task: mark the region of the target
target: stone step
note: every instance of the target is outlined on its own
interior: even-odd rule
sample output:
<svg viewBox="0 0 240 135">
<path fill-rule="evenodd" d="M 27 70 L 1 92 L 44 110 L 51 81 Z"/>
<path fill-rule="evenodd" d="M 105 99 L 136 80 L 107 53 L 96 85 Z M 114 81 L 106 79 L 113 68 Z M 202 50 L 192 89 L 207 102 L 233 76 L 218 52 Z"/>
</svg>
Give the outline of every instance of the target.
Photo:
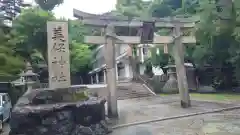
<svg viewBox="0 0 240 135">
<path fill-rule="evenodd" d="M 146 94 L 133 94 L 121 96 L 118 96 L 118 100 L 129 99 L 134 98 L 138 98 L 145 97 L 154 96 L 149 94 L 148 94 L 144 93 Z"/>
<path fill-rule="evenodd" d="M 116 96 L 117 94 L 118 99 L 122 99 L 137 98 L 149 96 L 153 96 L 153 94 L 146 88 L 140 83 L 132 82 L 125 82 L 123 83 L 118 83 L 117 86 L 117 91 Z M 90 91 L 94 93 L 94 92 L 98 93 L 99 96 L 107 98 L 108 93 L 106 88 L 101 88 L 97 89 L 91 89 Z"/>
<path fill-rule="evenodd" d="M 135 98 L 145 97 L 149 96 L 153 96 L 154 95 L 150 92 L 149 91 L 148 89 L 144 87 L 141 83 L 132 82 L 127 85 L 125 83 L 124 87 L 123 85 L 119 87 L 118 87 L 117 91 L 118 97 L 118 99 L 122 99 Z"/>
</svg>

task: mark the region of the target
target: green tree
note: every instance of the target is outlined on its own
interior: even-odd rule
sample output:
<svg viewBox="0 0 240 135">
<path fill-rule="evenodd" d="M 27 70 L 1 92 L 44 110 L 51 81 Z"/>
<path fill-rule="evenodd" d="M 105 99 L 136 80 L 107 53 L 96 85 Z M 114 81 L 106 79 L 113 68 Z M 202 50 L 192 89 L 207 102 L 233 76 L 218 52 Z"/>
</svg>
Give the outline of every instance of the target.
<svg viewBox="0 0 240 135">
<path fill-rule="evenodd" d="M 119 12 L 125 16 L 132 17 L 137 17 L 135 16 L 141 17 L 139 16 L 143 17 L 144 15 L 144 17 L 148 15 L 148 8 L 150 3 L 151 5 L 151 1 L 135 0 L 117 0 L 116 8 L 118 12 Z"/>
<path fill-rule="evenodd" d="M 51 11 L 57 6 L 63 3 L 65 1 L 63 0 L 35 0 L 35 1 L 42 9 L 47 11 Z"/>
<path fill-rule="evenodd" d="M 28 60 L 32 59 L 31 58 L 31 54 L 34 53 L 34 50 L 38 50 L 42 55 L 43 56 L 45 61 L 47 61 L 47 26 L 47 21 L 55 20 L 54 16 L 51 12 L 47 12 L 38 8 L 34 7 L 33 8 L 25 9 L 13 22 L 13 29 L 14 37 L 12 40 L 17 46 L 17 52 L 27 59 Z"/>
<path fill-rule="evenodd" d="M 69 20 L 69 36 L 71 40 L 71 69 L 72 73 L 79 73 L 88 72 L 91 68 L 91 63 L 90 61 L 92 56 L 91 51 L 91 49 L 92 47 L 96 47 L 96 45 L 92 45 L 92 46 L 85 44 L 84 43 L 84 36 L 87 35 L 91 35 L 94 30 L 91 28 L 84 26 L 80 21 L 76 20 Z"/>
<path fill-rule="evenodd" d="M 88 45 L 80 43 L 75 42 L 77 41 L 72 41 L 71 48 L 71 72 L 73 73 L 82 72 L 80 73 L 87 72 L 88 72 L 91 67 L 91 63 L 90 65 L 91 59 L 91 50 L 90 50 Z"/>
<path fill-rule="evenodd" d="M 161 2 L 153 2 L 150 7 L 148 11 L 152 17 L 167 17 L 172 15 L 173 14 L 173 10 L 170 6 L 165 4 Z"/>
<path fill-rule="evenodd" d="M 233 32 L 236 26 L 235 23 L 235 18 L 234 16 L 235 12 L 233 6 L 232 8 L 232 3 L 225 4 L 224 6 L 219 6 L 221 1 L 208 3 L 210 2 L 205 0 L 200 2 L 201 13 L 199 13 L 201 18 L 197 28 L 196 36 L 199 43 L 195 50 L 193 54 L 193 58 L 198 65 L 200 69 L 207 65 L 214 69 L 212 73 L 213 77 L 212 83 L 215 87 L 220 88 L 232 87 L 234 83 L 235 79 L 234 75 L 238 74 L 236 69 L 234 74 L 233 72 L 236 65 L 236 59 L 232 59 L 232 54 L 236 54 L 237 48 L 232 49 L 237 43 L 233 36 Z"/>
<path fill-rule="evenodd" d="M 11 42 L 8 41 L 12 38 L 12 36 L 10 32 L 9 34 L 9 30 L 3 30 L 6 28 L 1 27 L 0 30 L 0 66 L 0 76 L 15 76 L 20 73 L 20 72 L 24 67 L 24 62 L 22 58 L 18 55 L 16 54 L 15 49 L 15 45 Z"/>
</svg>

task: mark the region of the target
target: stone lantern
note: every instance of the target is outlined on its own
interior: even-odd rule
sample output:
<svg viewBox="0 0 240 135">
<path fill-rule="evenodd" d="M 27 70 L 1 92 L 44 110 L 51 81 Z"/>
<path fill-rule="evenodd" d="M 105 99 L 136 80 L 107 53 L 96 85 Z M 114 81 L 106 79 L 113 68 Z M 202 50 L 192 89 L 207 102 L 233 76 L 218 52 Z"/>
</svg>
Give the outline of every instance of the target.
<svg viewBox="0 0 240 135">
<path fill-rule="evenodd" d="M 168 80 L 165 84 L 162 90 L 164 93 L 178 93 L 178 85 L 176 73 L 176 66 L 174 65 L 169 65 L 165 67 L 163 67 L 167 69 L 167 74 L 169 79 Z"/>
<path fill-rule="evenodd" d="M 21 74 L 22 77 L 24 77 L 25 83 L 27 86 L 27 91 L 28 91 L 32 90 L 34 85 L 36 84 L 38 79 L 38 75 L 37 74 L 33 72 L 33 69 L 30 63 L 27 63 L 26 65 L 26 69 L 24 73 Z"/>
<path fill-rule="evenodd" d="M 165 84 L 163 88 L 163 92 L 170 93 L 177 93 L 179 92 L 178 87 L 177 77 L 176 70 L 176 65 L 169 65 L 163 68 L 169 69 L 168 70 L 167 74 L 169 79 L 168 80 Z M 189 90 L 195 91 L 197 90 L 196 77 L 195 73 L 195 69 L 191 63 L 184 63 L 184 65 L 186 69 L 187 82 L 188 84 Z"/>
</svg>

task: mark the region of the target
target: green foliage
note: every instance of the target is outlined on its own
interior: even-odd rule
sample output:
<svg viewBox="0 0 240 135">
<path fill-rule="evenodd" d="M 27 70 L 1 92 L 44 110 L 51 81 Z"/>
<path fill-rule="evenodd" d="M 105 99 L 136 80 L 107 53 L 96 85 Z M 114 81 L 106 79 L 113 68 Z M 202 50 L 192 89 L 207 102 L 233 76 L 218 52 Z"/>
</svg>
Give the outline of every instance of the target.
<svg viewBox="0 0 240 135">
<path fill-rule="evenodd" d="M 80 72 L 84 72 L 88 71 L 91 66 L 90 64 L 91 56 L 91 50 L 90 50 L 88 45 L 80 43 L 75 42 L 77 41 L 72 41 L 72 43 L 71 48 L 72 46 L 71 53 L 71 72 L 73 73 Z"/>
<path fill-rule="evenodd" d="M 11 44 L 13 43 L 8 41 L 12 38 L 12 37 L 11 33 L 6 28 L 2 27 L 1 29 L 0 27 L 0 66 L 0 76 L 13 76 L 19 74 L 20 72 L 23 68 L 24 63 L 22 58 L 17 55 L 14 49 L 14 44 Z"/>
<path fill-rule="evenodd" d="M 156 48 L 152 49 L 151 53 L 152 55 L 150 56 L 152 56 L 150 60 L 151 60 L 151 63 L 155 66 L 160 66 L 162 68 L 166 66 L 167 66 L 167 65 L 169 61 L 169 59 L 173 59 L 172 58 L 170 54 L 165 54 L 163 48 L 161 47 Z M 157 50 L 159 50 L 159 53 L 157 53 Z"/>
<path fill-rule="evenodd" d="M 183 1 L 186 1 L 184 0 L 163 0 L 163 3 L 170 6 L 171 8 L 175 10 L 182 7 L 182 5 Z"/>
<path fill-rule="evenodd" d="M 146 12 L 150 3 L 151 3 L 150 1 L 134 0 L 117 0 L 117 2 L 116 7 L 117 11 L 126 16 L 133 17 L 140 16 L 142 17 L 147 15 L 149 13 L 147 12 Z"/>
<path fill-rule="evenodd" d="M 24 67 L 24 63 L 22 59 L 18 57 L 14 57 L 14 56 L 8 54 L 0 53 L 0 60 L 5 62 L 1 62 L 0 71 L 0 75 L 3 76 L 9 76 L 18 75 L 20 72 Z"/>
<path fill-rule="evenodd" d="M 83 43 L 84 41 L 84 36 L 86 35 L 90 35 L 94 33 L 94 29 L 83 25 L 80 21 L 76 20 L 68 20 L 69 24 L 69 36 L 71 40 L 74 40 L 79 43 Z"/>
<path fill-rule="evenodd" d="M 32 53 L 34 53 L 34 50 L 38 50 L 42 55 L 44 58 L 46 62 L 47 60 L 47 53 L 46 55 L 47 49 L 47 25 L 47 21 L 55 20 L 54 16 L 51 12 L 47 12 L 38 8 L 35 7 L 24 10 L 13 22 L 13 28 L 14 39 L 11 40 L 17 45 L 16 51 L 26 59 L 30 59 Z"/>
<path fill-rule="evenodd" d="M 79 73 L 88 72 L 91 68 L 91 63 L 90 61 L 92 56 L 90 46 L 91 48 L 91 46 L 84 44 L 84 37 L 85 35 L 89 35 L 92 33 L 92 29 L 84 26 L 78 21 L 74 20 L 69 20 L 69 36 L 71 44 L 70 43 L 71 55 L 71 72 L 74 73 Z"/>
<path fill-rule="evenodd" d="M 80 101 L 88 99 L 88 96 L 85 91 L 84 92 L 76 93 L 73 94 L 73 100 L 76 101 Z"/>
<path fill-rule="evenodd" d="M 150 7 L 149 11 L 151 15 L 151 16 L 156 17 L 164 17 L 171 16 L 173 13 L 173 9 L 168 5 L 166 5 L 162 3 L 156 2 L 158 3 L 154 2 L 156 3 L 153 3 Z"/>
<path fill-rule="evenodd" d="M 55 7 L 63 3 L 64 0 L 35 0 L 36 3 L 44 10 L 48 11 L 52 11 L 54 8 Z"/>
</svg>

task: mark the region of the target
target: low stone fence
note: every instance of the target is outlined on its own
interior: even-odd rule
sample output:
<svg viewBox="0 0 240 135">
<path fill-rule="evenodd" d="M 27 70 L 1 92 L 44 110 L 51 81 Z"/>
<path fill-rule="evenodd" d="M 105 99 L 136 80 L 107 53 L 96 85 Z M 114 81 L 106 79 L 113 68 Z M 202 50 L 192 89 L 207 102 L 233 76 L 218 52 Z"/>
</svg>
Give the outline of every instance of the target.
<svg viewBox="0 0 240 135">
<path fill-rule="evenodd" d="M 30 92 L 25 93 L 19 100 L 15 106 L 12 111 L 12 117 L 10 121 L 10 126 L 11 130 L 9 135 L 105 135 L 110 132 L 105 123 L 105 109 L 104 105 L 106 101 L 102 99 L 95 97 L 85 97 L 80 94 L 76 94 L 75 90 L 69 89 L 62 89 L 60 90 L 34 90 Z"/>
</svg>

